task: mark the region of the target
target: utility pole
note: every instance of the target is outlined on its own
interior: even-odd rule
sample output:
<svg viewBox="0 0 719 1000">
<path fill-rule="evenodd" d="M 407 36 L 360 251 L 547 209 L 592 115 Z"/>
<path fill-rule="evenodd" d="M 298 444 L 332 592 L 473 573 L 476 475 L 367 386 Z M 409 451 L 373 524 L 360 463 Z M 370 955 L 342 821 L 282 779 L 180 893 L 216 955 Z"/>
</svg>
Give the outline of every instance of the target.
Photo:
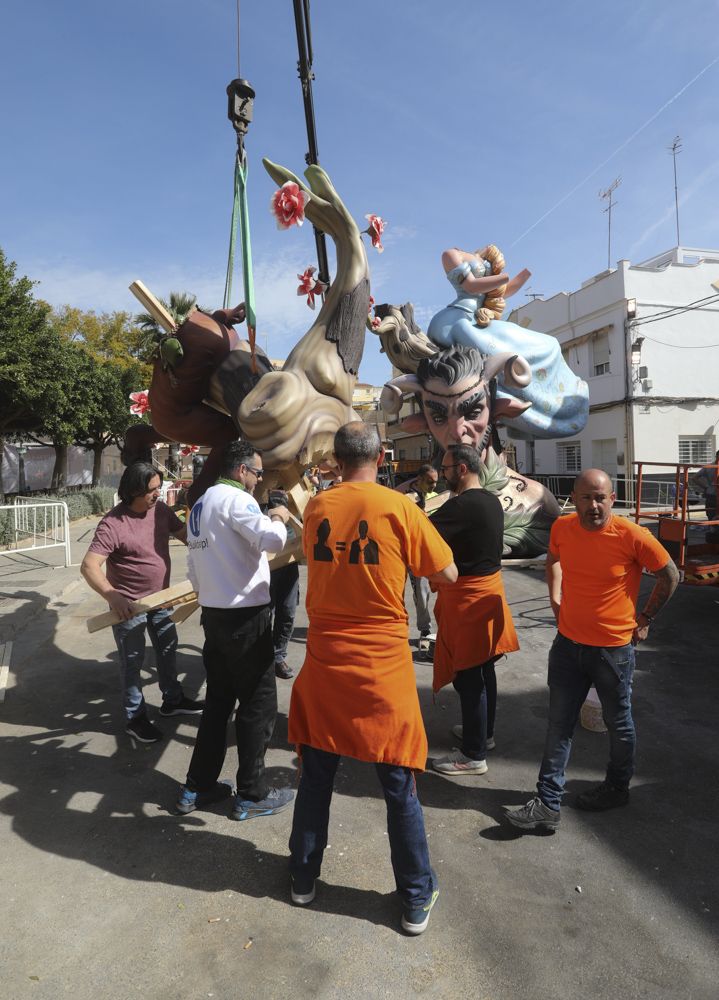
<svg viewBox="0 0 719 1000">
<path fill-rule="evenodd" d="M 682 142 L 681 137 L 677 135 L 674 139 L 671 146 L 668 148 L 673 158 L 674 182 L 675 202 L 676 232 L 677 246 L 680 246 L 679 215 L 678 198 L 677 170 L 676 161 L 677 154 L 682 150 Z"/>
<path fill-rule="evenodd" d="M 314 75 L 312 68 L 313 57 L 312 50 L 309 0 L 293 0 L 299 56 L 298 63 L 298 74 L 301 82 L 308 140 L 308 152 L 305 157 L 307 164 L 319 164 L 319 160 L 312 90 L 312 82 Z M 318 280 L 329 285 L 329 269 L 325 236 L 319 229 L 313 226 L 318 260 Z"/>
<path fill-rule="evenodd" d="M 612 208 L 618 203 L 613 201 L 613 195 L 616 190 L 621 184 L 621 177 L 617 177 L 607 189 L 599 192 L 599 197 L 604 200 L 608 200 L 608 206 L 604 210 L 608 215 L 608 246 L 607 269 L 611 269 L 611 218 Z"/>
</svg>

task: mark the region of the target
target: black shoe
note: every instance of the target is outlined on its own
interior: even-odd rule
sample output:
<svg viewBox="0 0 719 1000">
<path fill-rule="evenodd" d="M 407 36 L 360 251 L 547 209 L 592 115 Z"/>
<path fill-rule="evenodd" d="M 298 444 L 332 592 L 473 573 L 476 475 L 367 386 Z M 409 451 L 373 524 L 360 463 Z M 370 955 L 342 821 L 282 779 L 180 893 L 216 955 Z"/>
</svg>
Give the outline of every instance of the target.
<svg viewBox="0 0 719 1000">
<path fill-rule="evenodd" d="M 275 662 L 275 674 L 277 678 L 286 679 L 290 679 L 295 675 L 292 669 L 285 660 Z"/>
<path fill-rule="evenodd" d="M 314 878 L 305 882 L 300 879 L 293 877 L 291 880 L 291 900 L 294 905 L 299 906 L 305 906 L 310 904 L 314 900 L 316 892 L 316 886 Z"/>
<path fill-rule="evenodd" d="M 181 814 L 187 814 L 197 809 L 223 800 L 231 796 L 235 790 L 230 782 L 217 781 L 212 789 L 201 791 L 193 791 L 182 785 L 175 806 L 177 812 Z"/>
<path fill-rule="evenodd" d="M 174 703 L 163 702 L 159 712 L 161 716 L 167 717 L 179 715 L 189 715 L 202 714 L 204 707 L 204 701 L 194 700 L 188 698 L 183 695 L 179 701 Z"/>
<path fill-rule="evenodd" d="M 588 791 L 580 794 L 576 797 L 576 805 L 581 809 L 589 811 L 602 811 L 627 805 L 629 800 L 629 793 L 628 788 L 618 787 L 606 781 Z"/>
<path fill-rule="evenodd" d="M 142 714 L 128 721 L 125 729 L 126 733 L 139 742 L 148 744 L 160 742 L 163 738 L 163 734 L 161 730 L 152 723 L 151 723 L 146 714 Z"/>
</svg>

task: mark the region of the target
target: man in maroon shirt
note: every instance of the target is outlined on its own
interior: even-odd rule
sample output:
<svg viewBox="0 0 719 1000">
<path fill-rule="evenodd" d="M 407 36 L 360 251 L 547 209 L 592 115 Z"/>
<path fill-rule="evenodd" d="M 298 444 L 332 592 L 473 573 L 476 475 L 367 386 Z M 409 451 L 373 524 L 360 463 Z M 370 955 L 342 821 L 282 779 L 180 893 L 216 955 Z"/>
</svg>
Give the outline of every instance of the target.
<svg viewBox="0 0 719 1000">
<path fill-rule="evenodd" d="M 168 609 L 138 614 L 134 601 L 169 586 L 170 568 L 169 539 L 171 535 L 185 543 L 186 527 L 168 506 L 159 500 L 162 477 L 150 464 L 139 462 L 127 467 L 117 490 L 122 501 L 101 520 L 81 566 L 81 573 L 92 589 L 101 595 L 122 620 L 112 627 L 120 658 L 127 733 L 140 742 L 153 743 L 162 739 L 162 732 L 149 720 L 142 691 L 141 672 L 144 660 L 146 627 L 156 653 L 159 684 L 163 697 L 160 715 L 201 714 L 203 703 L 186 698 L 177 677 L 176 664 L 177 633 Z"/>
</svg>

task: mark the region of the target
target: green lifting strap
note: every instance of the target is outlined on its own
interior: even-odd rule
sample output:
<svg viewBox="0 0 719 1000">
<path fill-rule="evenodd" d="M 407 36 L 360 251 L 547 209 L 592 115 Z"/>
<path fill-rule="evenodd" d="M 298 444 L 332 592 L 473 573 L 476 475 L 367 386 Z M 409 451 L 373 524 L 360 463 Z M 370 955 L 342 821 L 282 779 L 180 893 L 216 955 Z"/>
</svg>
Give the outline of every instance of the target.
<svg viewBox="0 0 719 1000">
<path fill-rule="evenodd" d="M 235 162 L 234 192 L 230 239 L 223 308 L 231 308 L 232 283 L 238 226 L 241 234 L 242 263 L 246 316 L 253 356 L 254 351 L 256 324 L 255 301 L 253 277 L 249 217 L 247 194 L 247 175 L 248 169 L 246 159 L 243 166 L 238 152 Z"/>
</svg>

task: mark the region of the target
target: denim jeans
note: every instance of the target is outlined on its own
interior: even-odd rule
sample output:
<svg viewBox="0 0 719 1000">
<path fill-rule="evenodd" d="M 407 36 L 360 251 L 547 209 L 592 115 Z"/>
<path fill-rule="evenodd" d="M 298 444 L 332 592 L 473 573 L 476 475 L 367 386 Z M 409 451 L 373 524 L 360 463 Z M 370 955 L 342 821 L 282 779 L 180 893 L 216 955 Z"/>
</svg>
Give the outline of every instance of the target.
<svg viewBox="0 0 719 1000">
<path fill-rule="evenodd" d="M 197 792 L 212 789 L 221 772 L 226 753 L 228 720 L 236 704 L 235 725 L 238 759 L 236 782 L 238 795 L 245 800 L 258 801 L 266 797 L 269 789 L 265 777 L 265 753 L 273 732 L 277 708 L 277 695 L 272 648 L 269 606 L 231 609 L 203 608 L 201 621 L 205 635 L 203 659 L 207 675 L 205 704 L 186 781 L 187 787 Z"/>
<path fill-rule="evenodd" d="M 614 647 L 597 647 L 578 644 L 558 633 L 549 653 L 548 682 L 550 693 L 548 729 L 537 787 L 540 800 L 550 808 L 559 809 L 565 784 L 565 770 L 570 756 L 573 733 L 584 701 L 591 686 L 595 686 L 602 708 L 604 721 L 609 731 L 610 756 L 605 780 L 620 788 L 627 788 L 633 775 L 635 751 L 635 729 L 631 711 L 631 697 L 635 655 L 633 644 Z"/>
<path fill-rule="evenodd" d="M 429 608 L 429 604 L 431 593 L 429 582 L 426 577 L 417 577 L 409 570 L 409 577 L 412 590 L 416 614 L 417 629 L 421 634 L 429 634 L 432 630 L 431 618 Z"/>
<path fill-rule="evenodd" d="M 377 763 L 375 767 L 386 801 L 388 835 L 397 890 L 406 908 L 421 907 L 429 901 L 437 884 L 436 876 L 431 867 L 422 809 L 417 796 L 414 772 L 406 767 Z M 302 749 L 302 769 L 295 805 L 290 843 L 290 873 L 304 886 L 319 876 L 324 852 L 327 844 L 330 806 L 335 775 L 340 759 L 339 755 L 304 745 Z"/>
<path fill-rule="evenodd" d="M 113 632 L 119 653 L 124 707 L 127 719 L 131 720 L 145 713 L 146 707 L 142 689 L 141 673 L 145 652 L 145 628 L 149 634 L 156 656 L 158 680 L 164 703 L 177 704 L 183 697 L 182 688 L 177 678 L 176 662 L 177 636 L 175 625 L 170 619 L 171 609 L 163 609 L 136 616 L 113 626 Z"/>
<path fill-rule="evenodd" d="M 453 685 L 460 698 L 463 732 L 461 751 L 468 757 L 475 760 L 482 760 L 486 759 L 487 737 L 493 736 L 496 710 L 497 688 L 494 660 L 487 663 L 459 671 L 454 678 Z"/>
<path fill-rule="evenodd" d="M 286 660 L 288 645 L 293 632 L 295 616 L 299 600 L 299 568 L 297 563 L 291 563 L 271 572 L 270 579 L 270 599 L 274 614 L 272 634 L 274 653 L 274 663 L 280 663 Z"/>
</svg>

